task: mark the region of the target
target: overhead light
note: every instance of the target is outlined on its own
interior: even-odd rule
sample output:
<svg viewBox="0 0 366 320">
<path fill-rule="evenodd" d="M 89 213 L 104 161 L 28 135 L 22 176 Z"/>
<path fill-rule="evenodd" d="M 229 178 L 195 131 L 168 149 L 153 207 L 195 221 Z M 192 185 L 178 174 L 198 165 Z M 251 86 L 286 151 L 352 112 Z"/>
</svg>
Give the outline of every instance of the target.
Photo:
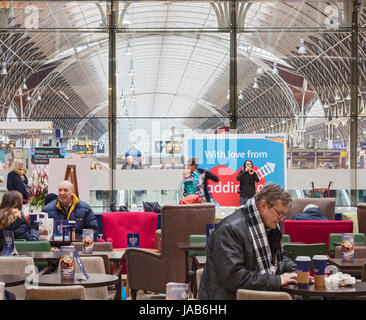
<svg viewBox="0 0 366 320">
<path fill-rule="evenodd" d="M 129 21 L 129 16 L 126 10 L 123 20 L 123 24 L 126 25 L 130 25 L 131 23 L 130 19 Z"/>
<path fill-rule="evenodd" d="M 7 75 L 8 71 L 7 73 L 6 66 L 6 62 L 2 62 L 1 65 L 0 75 Z"/>
<path fill-rule="evenodd" d="M 132 78 L 132 81 L 130 86 L 130 90 L 133 92 L 135 92 L 134 78 Z"/>
<path fill-rule="evenodd" d="M 345 98 L 345 100 L 351 100 L 351 97 L 349 92 Z"/>
<path fill-rule="evenodd" d="M 258 75 L 263 75 L 264 73 L 264 72 L 261 66 L 259 66 L 256 73 Z"/>
<path fill-rule="evenodd" d="M 329 107 L 329 106 L 328 102 L 325 102 L 325 104 L 323 106 L 324 109 L 328 109 Z"/>
<path fill-rule="evenodd" d="M 239 93 L 238 101 L 239 100 L 243 101 L 244 99 L 243 94 L 243 90 L 240 90 Z"/>
<path fill-rule="evenodd" d="M 27 90 L 28 89 L 26 84 L 26 80 L 24 78 L 23 81 L 22 89 Z"/>
<path fill-rule="evenodd" d="M 28 95 L 30 94 L 27 94 L 26 101 L 31 101 L 32 100 L 30 96 Z"/>
<path fill-rule="evenodd" d="M 282 124 L 285 124 L 287 122 L 285 118 L 283 121 L 282 119 Z"/>
<path fill-rule="evenodd" d="M 133 66 L 133 62 L 131 59 L 130 68 L 128 72 L 128 75 L 133 76 L 135 75 L 135 72 Z"/>
<path fill-rule="evenodd" d="M 339 97 L 338 93 L 336 93 L 335 100 L 337 101 L 341 100 L 340 95 Z"/>
<path fill-rule="evenodd" d="M 132 48 L 130 43 L 130 39 L 128 39 L 127 42 L 127 46 L 125 52 L 126 55 L 132 55 Z"/>
<path fill-rule="evenodd" d="M 274 61 L 274 66 L 272 70 L 272 74 L 274 75 L 278 75 L 279 71 L 278 73 L 277 64 L 277 63 L 278 62 Z"/>
<path fill-rule="evenodd" d="M 257 82 L 257 78 L 254 78 L 254 82 L 253 87 L 255 89 L 259 88 L 259 86 Z"/>
<path fill-rule="evenodd" d="M 228 89 L 228 91 L 226 99 L 229 100 L 230 98 L 230 89 Z"/>
<path fill-rule="evenodd" d="M 137 96 L 133 95 L 132 94 L 131 101 L 136 101 L 136 97 Z"/>
<path fill-rule="evenodd" d="M 298 53 L 301 54 L 305 54 L 307 53 L 306 49 L 304 45 L 304 40 L 302 37 L 300 40 L 300 46 L 298 50 Z"/>
<path fill-rule="evenodd" d="M 37 96 L 36 100 L 37 98 L 37 101 L 41 101 L 42 99 L 40 93 L 38 93 Z"/>
</svg>

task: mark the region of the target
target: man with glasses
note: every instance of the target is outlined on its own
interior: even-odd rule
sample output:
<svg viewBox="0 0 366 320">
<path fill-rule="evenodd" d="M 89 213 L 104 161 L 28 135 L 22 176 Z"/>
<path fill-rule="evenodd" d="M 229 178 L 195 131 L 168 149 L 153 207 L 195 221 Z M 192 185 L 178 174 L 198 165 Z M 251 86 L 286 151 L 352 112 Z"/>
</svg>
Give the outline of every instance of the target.
<svg viewBox="0 0 366 320">
<path fill-rule="evenodd" d="M 292 204 L 291 195 L 278 185 L 269 182 L 257 193 L 247 201 L 245 205 L 223 220 L 216 228 L 208 244 L 206 251 L 207 258 L 199 288 L 198 299 L 207 300 L 236 299 L 236 291 L 239 289 L 279 291 L 282 284 L 297 283 L 296 264 L 284 255 L 281 244 L 282 235 L 278 225 L 285 217 Z"/>
</svg>

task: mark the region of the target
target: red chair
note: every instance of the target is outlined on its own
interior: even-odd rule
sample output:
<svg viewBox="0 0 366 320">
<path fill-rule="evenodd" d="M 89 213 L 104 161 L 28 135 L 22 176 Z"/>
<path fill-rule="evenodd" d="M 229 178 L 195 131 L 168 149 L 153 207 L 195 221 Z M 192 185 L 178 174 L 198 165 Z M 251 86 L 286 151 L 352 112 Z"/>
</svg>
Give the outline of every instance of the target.
<svg viewBox="0 0 366 320">
<path fill-rule="evenodd" d="M 155 231 L 157 230 L 158 214 L 153 212 L 107 212 L 102 214 L 103 240 L 112 242 L 114 249 L 119 248 L 127 248 L 127 233 L 139 233 L 140 237 L 140 248 L 154 248 L 155 238 Z"/>
<path fill-rule="evenodd" d="M 319 221 L 311 220 L 284 220 L 284 234 L 290 235 L 291 242 L 301 242 L 306 244 L 321 243 L 326 243 L 328 252 L 329 255 L 329 233 L 353 233 L 353 221 L 349 220 L 328 220 L 330 221 L 323 220 Z"/>
</svg>

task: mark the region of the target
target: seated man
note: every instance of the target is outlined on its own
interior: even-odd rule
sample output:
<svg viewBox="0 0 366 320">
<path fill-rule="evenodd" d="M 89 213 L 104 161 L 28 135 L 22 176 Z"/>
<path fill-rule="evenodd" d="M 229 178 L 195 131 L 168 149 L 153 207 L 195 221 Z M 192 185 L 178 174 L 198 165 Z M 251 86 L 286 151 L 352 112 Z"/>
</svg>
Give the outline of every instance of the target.
<svg viewBox="0 0 366 320">
<path fill-rule="evenodd" d="M 55 220 L 72 220 L 76 222 L 76 228 L 75 233 L 76 237 L 82 237 L 82 229 L 94 229 L 94 241 L 97 241 L 98 228 L 98 224 L 94 213 L 89 205 L 85 202 L 78 199 L 74 192 L 74 188 L 73 184 L 69 181 L 62 181 L 58 187 L 58 199 L 52 201 L 45 206 L 42 210 L 43 212 L 47 212 L 49 218 L 53 218 Z"/>
<path fill-rule="evenodd" d="M 239 289 L 280 291 L 281 284 L 297 283 L 296 264 L 284 255 L 281 244 L 282 235 L 277 224 L 283 220 L 292 203 L 291 195 L 275 183 L 267 183 L 262 189 L 246 202 L 246 204 L 224 219 L 216 228 L 210 239 L 206 250 L 207 260 L 201 279 L 198 296 L 198 300 L 219 300 L 223 299 L 236 300 L 236 291 Z"/>
<path fill-rule="evenodd" d="M 292 219 L 293 220 L 328 220 L 324 215 L 322 211 L 317 205 L 313 204 L 308 204 L 304 209 L 302 213 L 299 213 L 293 216 Z"/>
</svg>

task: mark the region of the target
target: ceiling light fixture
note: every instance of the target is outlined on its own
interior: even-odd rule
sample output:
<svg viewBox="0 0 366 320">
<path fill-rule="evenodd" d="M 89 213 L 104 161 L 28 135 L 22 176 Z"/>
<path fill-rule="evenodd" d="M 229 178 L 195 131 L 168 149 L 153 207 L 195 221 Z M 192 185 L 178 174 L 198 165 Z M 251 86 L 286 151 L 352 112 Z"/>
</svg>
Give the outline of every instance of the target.
<svg viewBox="0 0 366 320">
<path fill-rule="evenodd" d="M 301 38 L 300 41 L 300 46 L 298 50 L 298 53 L 301 54 L 305 54 L 307 53 L 304 43 L 304 38 Z"/>
<path fill-rule="evenodd" d="M 25 90 L 29 89 L 28 88 L 26 84 L 26 81 L 24 77 L 23 82 L 22 89 Z"/>
<path fill-rule="evenodd" d="M 227 95 L 226 99 L 229 100 L 230 98 L 230 89 L 228 89 Z"/>
<path fill-rule="evenodd" d="M 243 101 L 244 99 L 243 94 L 243 90 L 240 90 L 239 93 L 238 101 L 239 100 Z"/>
<path fill-rule="evenodd" d="M 0 75 L 7 75 L 8 71 L 7 73 L 6 66 L 6 62 L 2 62 L 1 65 Z"/>
<path fill-rule="evenodd" d="M 132 52 L 132 48 L 130 43 L 130 39 L 128 39 L 127 42 L 127 46 L 125 52 L 126 55 L 130 55 L 134 54 Z"/>
<path fill-rule="evenodd" d="M 278 73 L 277 64 L 277 63 L 278 62 L 274 61 L 274 66 L 272 70 L 272 74 L 274 75 L 278 75 L 279 71 Z"/>
<path fill-rule="evenodd" d="M 130 76 L 134 76 L 135 74 L 135 72 L 133 66 L 133 61 L 131 60 L 130 64 L 130 68 L 128 72 L 129 77 Z"/>
<path fill-rule="evenodd" d="M 255 89 L 259 88 L 258 81 L 257 83 L 257 78 L 254 78 L 254 82 L 253 87 Z"/>
<path fill-rule="evenodd" d="M 259 64 L 259 66 L 256 72 L 257 75 L 263 75 L 264 73 L 264 72 L 261 66 Z"/>
</svg>

